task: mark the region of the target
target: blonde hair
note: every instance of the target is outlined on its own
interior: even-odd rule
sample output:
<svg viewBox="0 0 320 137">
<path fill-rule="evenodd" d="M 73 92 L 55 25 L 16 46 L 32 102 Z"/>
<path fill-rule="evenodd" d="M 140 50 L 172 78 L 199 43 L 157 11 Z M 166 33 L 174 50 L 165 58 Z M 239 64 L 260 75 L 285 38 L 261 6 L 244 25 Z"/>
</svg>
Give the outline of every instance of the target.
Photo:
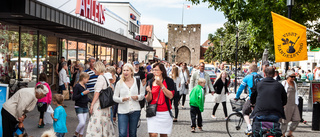
<svg viewBox="0 0 320 137">
<path fill-rule="evenodd" d="M 56 137 L 56 134 L 53 129 L 51 129 L 46 131 L 40 136 L 43 137 Z"/>
<path fill-rule="evenodd" d="M 106 68 L 106 71 L 112 73 L 114 73 L 115 75 L 116 71 L 116 70 L 114 66 L 110 66 Z"/>
<path fill-rule="evenodd" d="M 250 68 L 252 72 L 257 72 L 258 69 L 256 64 L 253 63 L 249 65 L 249 70 Z"/>
<path fill-rule="evenodd" d="M 96 72 L 100 73 L 104 73 L 106 70 L 106 69 L 104 65 L 101 61 L 96 62 L 94 63 L 94 67 L 96 71 Z"/>
<path fill-rule="evenodd" d="M 79 81 L 81 81 L 85 78 L 89 78 L 91 76 L 89 74 L 85 72 L 81 72 L 79 77 Z"/>
<path fill-rule="evenodd" d="M 206 80 L 203 78 L 199 78 L 198 81 L 198 85 L 200 85 L 202 83 L 206 83 Z"/>
<path fill-rule="evenodd" d="M 178 68 L 174 66 L 172 69 L 172 79 L 175 80 L 176 80 L 177 76 L 178 78 L 179 76 Z"/>
<path fill-rule="evenodd" d="M 128 69 L 132 72 L 131 75 L 132 79 L 134 75 L 134 69 L 132 65 L 128 63 L 126 63 L 123 67 L 123 71 L 125 67 L 130 68 Z M 127 81 L 126 80 L 126 79 L 122 73 L 120 81 L 123 82 Z"/>
</svg>

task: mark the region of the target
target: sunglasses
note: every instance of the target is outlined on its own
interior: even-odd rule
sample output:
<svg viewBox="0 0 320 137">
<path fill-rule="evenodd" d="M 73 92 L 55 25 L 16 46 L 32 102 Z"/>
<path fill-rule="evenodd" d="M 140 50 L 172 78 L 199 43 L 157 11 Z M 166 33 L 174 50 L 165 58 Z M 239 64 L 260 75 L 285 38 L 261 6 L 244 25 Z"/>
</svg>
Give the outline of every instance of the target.
<svg viewBox="0 0 320 137">
<path fill-rule="evenodd" d="M 288 76 L 291 78 L 295 78 L 297 76 Z"/>
</svg>

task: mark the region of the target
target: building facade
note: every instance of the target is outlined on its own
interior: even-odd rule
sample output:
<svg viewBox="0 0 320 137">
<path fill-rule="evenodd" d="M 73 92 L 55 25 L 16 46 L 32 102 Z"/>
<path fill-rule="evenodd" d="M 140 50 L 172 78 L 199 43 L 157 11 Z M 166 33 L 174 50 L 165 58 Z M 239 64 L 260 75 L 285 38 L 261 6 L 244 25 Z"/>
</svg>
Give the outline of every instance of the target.
<svg viewBox="0 0 320 137">
<path fill-rule="evenodd" d="M 200 58 L 200 48 L 201 28 L 201 24 L 192 24 L 185 26 L 181 24 L 168 24 L 168 50 L 167 48 L 168 54 L 168 61 L 172 63 L 173 62 L 181 62 L 194 65 L 199 64 Z"/>
<path fill-rule="evenodd" d="M 0 58 L 0 74 L 2 79 L 6 74 L 13 78 L 19 78 L 32 83 L 36 82 L 39 74 L 43 72 L 47 74 L 48 78 L 48 83 L 52 86 L 57 85 L 57 75 L 55 72 L 55 66 L 63 56 L 67 60 L 74 61 L 78 60 L 85 63 L 88 58 L 93 57 L 99 60 L 106 60 L 110 63 L 116 63 L 121 60 L 128 61 L 128 49 L 152 51 L 153 49 L 138 41 L 128 37 L 125 33 L 128 29 L 128 21 L 105 9 L 99 2 L 92 0 L 61 0 L 57 1 L 45 0 L 2 0 L 3 8 L 0 9 Z"/>
</svg>

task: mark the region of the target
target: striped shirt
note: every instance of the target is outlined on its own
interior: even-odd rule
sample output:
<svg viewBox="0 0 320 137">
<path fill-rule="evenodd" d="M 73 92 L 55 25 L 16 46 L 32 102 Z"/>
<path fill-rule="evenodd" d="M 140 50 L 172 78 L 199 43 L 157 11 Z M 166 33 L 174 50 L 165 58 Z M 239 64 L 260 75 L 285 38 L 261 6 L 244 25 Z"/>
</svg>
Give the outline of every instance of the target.
<svg viewBox="0 0 320 137">
<path fill-rule="evenodd" d="M 89 67 L 88 69 L 83 72 L 87 72 L 85 73 L 89 74 L 90 77 L 88 82 L 86 84 L 87 88 L 90 92 L 94 92 L 94 87 L 96 83 L 98 76 L 99 75 L 96 75 L 94 71 L 92 71 Z"/>
</svg>

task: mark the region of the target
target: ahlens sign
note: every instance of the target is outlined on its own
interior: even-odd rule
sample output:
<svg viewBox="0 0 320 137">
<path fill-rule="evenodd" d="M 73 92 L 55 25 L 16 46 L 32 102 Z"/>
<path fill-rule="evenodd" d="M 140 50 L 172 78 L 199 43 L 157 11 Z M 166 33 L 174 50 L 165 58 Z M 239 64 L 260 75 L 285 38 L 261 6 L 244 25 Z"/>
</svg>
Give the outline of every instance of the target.
<svg viewBox="0 0 320 137">
<path fill-rule="evenodd" d="M 104 24 L 105 20 L 104 11 L 104 9 L 100 3 L 96 0 L 77 0 L 77 4 L 75 13 L 92 20 L 101 24 Z"/>
</svg>

